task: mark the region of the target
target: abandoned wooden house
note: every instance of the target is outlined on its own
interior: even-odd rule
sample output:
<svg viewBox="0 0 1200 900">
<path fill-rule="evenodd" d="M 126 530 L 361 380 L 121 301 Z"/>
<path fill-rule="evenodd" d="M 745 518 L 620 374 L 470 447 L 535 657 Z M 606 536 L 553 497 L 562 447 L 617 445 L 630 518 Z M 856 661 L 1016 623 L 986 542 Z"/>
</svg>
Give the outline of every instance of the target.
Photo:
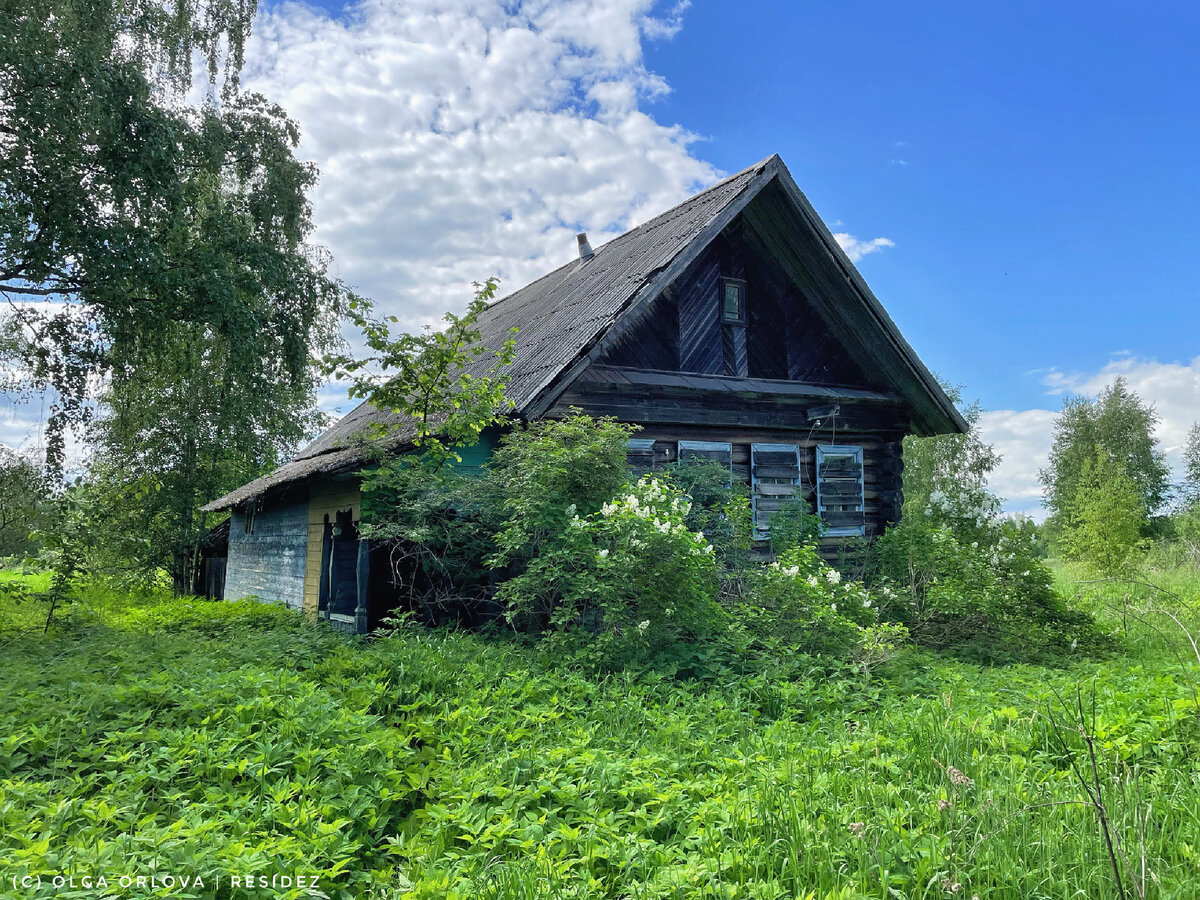
<svg viewBox="0 0 1200 900">
<path fill-rule="evenodd" d="M 793 496 L 803 496 L 823 519 L 826 548 L 849 536 L 875 537 L 901 514 L 902 438 L 965 431 L 964 420 L 901 334 L 776 155 L 708 189 L 593 251 L 580 234 L 578 258 L 488 307 L 480 321 L 486 346 L 498 346 L 517 328 L 508 392 L 519 420 L 563 416 L 571 407 L 642 426 L 629 447 L 630 465 L 643 470 L 700 455 L 729 466 L 733 478 L 750 484 L 757 535 L 766 536 L 772 512 Z M 209 504 L 208 511 L 231 509 L 225 595 L 285 603 L 362 633 L 390 609 L 387 567 L 357 533 L 362 511 L 358 475 L 363 459 L 353 439 L 373 422 L 404 424 L 364 403 L 277 470 Z M 491 434 L 471 451 L 475 464 L 485 460 L 497 437 Z"/>
</svg>

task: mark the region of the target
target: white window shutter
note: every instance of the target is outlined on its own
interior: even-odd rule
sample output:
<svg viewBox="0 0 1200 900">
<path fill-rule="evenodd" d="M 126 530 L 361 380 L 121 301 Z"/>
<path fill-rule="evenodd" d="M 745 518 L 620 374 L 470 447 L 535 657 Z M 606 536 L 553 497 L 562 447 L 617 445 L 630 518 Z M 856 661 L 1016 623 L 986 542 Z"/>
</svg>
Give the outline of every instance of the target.
<svg viewBox="0 0 1200 900">
<path fill-rule="evenodd" d="M 862 446 L 847 445 L 819 445 L 816 451 L 817 473 L 817 511 L 824 524 L 823 533 L 830 536 L 865 536 L 865 508 Z"/>
<path fill-rule="evenodd" d="M 751 445 L 751 474 L 753 526 L 755 539 L 764 541 L 769 535 L 770 519 L 773 513 L 797 496 L 800 479 L 800 467 L 799 450 L 796 445 L 784 444 L 755 443 Z"/>
</svg>

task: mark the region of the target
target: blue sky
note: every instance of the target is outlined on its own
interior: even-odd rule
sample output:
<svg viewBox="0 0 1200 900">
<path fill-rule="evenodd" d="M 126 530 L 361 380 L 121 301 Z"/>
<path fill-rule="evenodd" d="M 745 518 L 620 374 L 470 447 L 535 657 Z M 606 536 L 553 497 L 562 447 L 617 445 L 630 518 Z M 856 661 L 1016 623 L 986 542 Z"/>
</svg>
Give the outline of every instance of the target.
<svg viewBox="0 0 1200 900">
<path fill-rule="evenodd" d="M 996 408 L 1035 405 L 1045 399 L 1039 369 L 1092 370 L 1116 352 L 1180 360 L 1200 354 L 1197 271 L 1200 266 L 1200 8 L 1193 4 L 1139 5 L 1137 13 L 1089 4 L 859 4 L 749 2 L 736 4 L 695 3 L 674 41 L 651 44 L 647 63 L 670 83 L 673 92 L 654 108 L 658 119 L 680 122 L 707 139 L 696 152 L 726 170 L 778 150 L 821 214 L 891 238 L 897 246 L 862 262 L 870 282 L 931 366 Z"/>
<path fill-rule="evenodd" d="M 983 431 L 1006 458 L 992 481 L 1011 511 L 1038 512 L 1037 468 L 1044 463 L 1054 417 L 1065 393 L 1093 394 L 1121 374 L 1163 415 L 1158 436 L 1174 462 L 1191 421 L 1200 419 L 1200 292 L 1195 275 L 1200 261 L 1200 8 L 1190 5 L 805 3 L 624 0 L 360 0 L 319 5 L 263 0 L 249 47 L 243 85 L 281 103 L 301 124 L 301 152 L 323 175 L 313 198 L 317 240 L 332 251 L 338 273 L 412 328 L 464 303 L 472 281 L 497 274 L 508 292 L 571 258 L 580 226 L 599 244 L 722 177 L 778 152 L 926 363 L 984 405 Z M 0 441 L 18 444 L 37 429 L 31 413 L 0 404 Z M 331 387 L 321 397 L 327 410 L 346 411 L 345 392 Z"/>
</svg>

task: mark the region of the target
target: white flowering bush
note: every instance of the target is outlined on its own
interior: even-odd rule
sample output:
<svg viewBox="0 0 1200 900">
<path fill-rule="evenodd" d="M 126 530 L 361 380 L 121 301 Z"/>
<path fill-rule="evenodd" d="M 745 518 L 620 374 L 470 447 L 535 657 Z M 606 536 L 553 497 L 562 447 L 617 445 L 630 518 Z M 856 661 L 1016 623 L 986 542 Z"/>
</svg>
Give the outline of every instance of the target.
<svg viewBox="0 0 1200 900">
<path fill-rule="evenodd" d="M 647 475 L 588 516 L 573 511 L 559 534 L 546 536 L 540 551 L 523 572 L 502 584 L 497 597 L 506 604 L 510 619 L 544 614 L 552 631 L 590 631 L 601 650 L 614 657 L 648 651 L 677 640 L 696 637 L 720 627 L 723 615 L 716 601 L 717 564 L 713 547 L 703 533 L 690 531 L 684 522 L 691 508 L 687 497 L 668 483 Z"/>
<path fill-rule="evenodd" d="M 807 652 L 838 652 L 850 649 L 858 644 L 863 628 L 877 624 L 878 618 L 875 602 L 861 583 L 844 579 L 840 573 L 823 561 L 812 543 L 790 548 L 766 567 L 739 623 L 739 627 L 744 628 L 751 648 L 786 647 Z"/>
</svg>

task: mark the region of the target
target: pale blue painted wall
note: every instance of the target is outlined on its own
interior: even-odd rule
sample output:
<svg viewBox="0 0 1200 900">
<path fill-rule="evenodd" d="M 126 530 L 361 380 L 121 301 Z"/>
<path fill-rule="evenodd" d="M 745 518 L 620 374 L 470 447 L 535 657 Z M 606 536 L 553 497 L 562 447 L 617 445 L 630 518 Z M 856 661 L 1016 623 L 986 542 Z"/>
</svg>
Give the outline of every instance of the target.
<svg viewBox="0 0 1200 900">
<path fill-rule="evenodd" d="M 303 502 L 280 507 L 269 507 L 254 513 L 253 533 L 245 533 L 245 513 L 239 509 L 232 512 L 231 521 L 225 593 L 227 600 L 255 596 L 263 602 L 282 603 L 293 609 L 301 609 L 303 603 L 306 559 L 308 504 Z"/>
</svg>

